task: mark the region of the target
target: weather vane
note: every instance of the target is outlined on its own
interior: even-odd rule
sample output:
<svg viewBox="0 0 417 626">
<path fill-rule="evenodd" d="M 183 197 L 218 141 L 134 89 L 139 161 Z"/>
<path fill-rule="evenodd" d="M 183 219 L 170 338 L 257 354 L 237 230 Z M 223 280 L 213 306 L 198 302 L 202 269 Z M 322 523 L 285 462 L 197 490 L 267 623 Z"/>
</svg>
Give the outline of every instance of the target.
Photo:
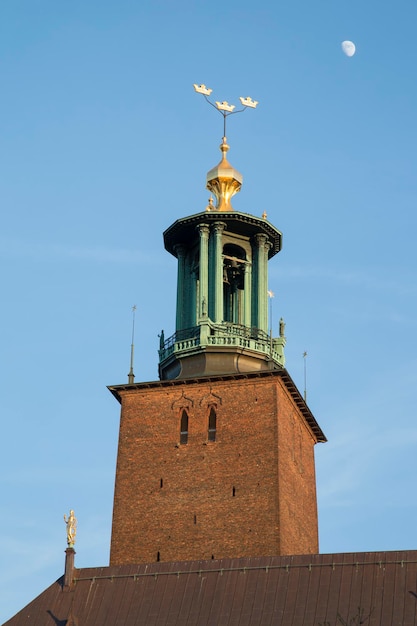
<svg viewBox="0 0 417 626">
<path fill-rule="evenodd" d="M 203 95 L 208 103 L 221 113 L 224 119 L 223 130 L 223 137 L 226 137 L 226 118 L 230 115 L 243 112 L 248 108 L 255 109 L 258 104 L 258 101 L 253 101 L 251 97 L 239 97 L 242 107 L 241 109 L 235 110 L 236 106 L 225 101 L 221 102 L 217 101 L 213 103 L 209 99 L 210 94 L 212 93 L 212 89 L 208 88 L 203 84 L 199 85 L 193 84 L 195 91 Z"/>
</svg>

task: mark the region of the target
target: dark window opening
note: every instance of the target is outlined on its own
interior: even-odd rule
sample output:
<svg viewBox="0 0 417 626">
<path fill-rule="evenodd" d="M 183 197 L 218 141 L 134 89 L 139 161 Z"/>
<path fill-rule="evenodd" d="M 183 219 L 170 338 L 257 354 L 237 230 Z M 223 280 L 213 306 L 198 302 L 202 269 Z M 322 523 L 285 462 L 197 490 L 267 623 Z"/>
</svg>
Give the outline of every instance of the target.
<svg viewBox="0 0 417 626">
<path fill-rule="evenodd" d="M 198 516 L 194 515 L 194 524 L 198 523 L 197 522 L 197 517 Z"/>
<path fill-rule="evenodd" d="M 163 486 L 163 480 L 161 477 L 160 482 L 160 488 L 164 487 Z"/>
<path fill-rule="evenodd" d="M 226 244 L 223 249 L 223 266 L 224 308 L 224 321 L 234 323 L 242 323 L 242 309 L 243 305 L 241 292 L 245 289 L 245 267 L 246 255 L 245 250 L 240 247 L 233 244 Z"/>
<path fill-rule="evenodd" d="M 188 440 L 188 415 L 185 409 L 184 411 L 183 409 L 181 417 L 180 432 L 180 443 L 183 444 L 187 444 Z"/>
<path fill-rule="evenodd" d="M 214 410 L 213 406 L 210 410 L 209 416 L 208 429 L 208 441 L 215 441 L 216 439 L 216 424 L 217 420 L 215 408 Z"/>
<path fill-rule="evenodd" d="M 156 559 L 158 563 L 160 560 L 160 553 L 158 550 L 157 555 L 157 559 Z"/>
<path fill-rule="evenodd" d="M 234 486 L 232 489 L 232 497 L 235 497 L 236 493 L 236 490 Z"/>
</svg>

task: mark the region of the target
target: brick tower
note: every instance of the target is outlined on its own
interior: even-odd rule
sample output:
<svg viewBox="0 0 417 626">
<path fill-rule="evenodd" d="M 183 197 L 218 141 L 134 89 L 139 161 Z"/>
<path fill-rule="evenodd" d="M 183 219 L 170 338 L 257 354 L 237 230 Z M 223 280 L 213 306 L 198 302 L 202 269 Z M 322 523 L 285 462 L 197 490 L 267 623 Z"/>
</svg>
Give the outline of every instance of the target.
<svg viewBox="0 0 417 626">
<path fill-rule="evenodd" d="M 159 354 L 159 381 L 135 383 L 130 376 L 128 384 L 113 386 L 109 389 L 121 404 L 121 415 L 113 516 L 110 564 L 312 553 L 318 552 L 318 532 L 314 456 L 314 445 L 325 437 L 284 366 L 284 325 L 281 319 L 279 336 L 274 338 L 268 330 L 268 262 L 281 248 L 281 234 L 266 218 L 235 211 L 231 205 L 231 198 L 241 187 L 242 177 L 227 161 L 228 146 L 224 135 L 221 147 L 222 161 L 207 174 L 207 187 L 215 197 L 204 211 L 176 221 L 164 233 L 165 248 L 178 259 L 176 331 L 168 340 L 161 336 Z"/>
</svg>

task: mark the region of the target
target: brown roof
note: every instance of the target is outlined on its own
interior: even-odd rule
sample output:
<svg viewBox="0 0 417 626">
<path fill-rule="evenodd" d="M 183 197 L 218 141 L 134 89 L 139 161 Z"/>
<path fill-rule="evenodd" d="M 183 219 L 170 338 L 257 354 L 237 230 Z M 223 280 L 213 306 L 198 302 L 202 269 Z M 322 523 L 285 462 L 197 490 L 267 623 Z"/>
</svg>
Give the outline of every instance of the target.
<svg viewBox="0 0 417 626">
<path fill-rule="evenodd" d="M 239 625 L 332 626 L 364 624 L 368 626 L 414 626 L 417 622 L 417 551 L 385 552 L 250 558 L 129 565 L 75 570 L 75 581 L 70 588 L 63 588 L 62 577 L 4 625 L 17 626 L 29 624 L 33 626 L 141 626 L 205 625 L 226 626 Z"/>
</svg>

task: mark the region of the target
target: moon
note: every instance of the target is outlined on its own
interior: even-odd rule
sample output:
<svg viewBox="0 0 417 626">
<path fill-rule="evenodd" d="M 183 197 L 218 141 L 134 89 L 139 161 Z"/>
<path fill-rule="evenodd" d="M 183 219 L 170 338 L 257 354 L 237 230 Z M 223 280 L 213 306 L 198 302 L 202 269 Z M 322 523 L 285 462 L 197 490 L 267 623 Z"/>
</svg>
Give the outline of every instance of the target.
<svg viewBox="0 0 417 626">
<path fill-rule="evenodd" d="M 346 40 L 341 43 L 341 46 L 343 51 L 346 56 L 351 57 L 355 54 L 356 50 L 355 44 L 352 41 Z"/>
</svg>

